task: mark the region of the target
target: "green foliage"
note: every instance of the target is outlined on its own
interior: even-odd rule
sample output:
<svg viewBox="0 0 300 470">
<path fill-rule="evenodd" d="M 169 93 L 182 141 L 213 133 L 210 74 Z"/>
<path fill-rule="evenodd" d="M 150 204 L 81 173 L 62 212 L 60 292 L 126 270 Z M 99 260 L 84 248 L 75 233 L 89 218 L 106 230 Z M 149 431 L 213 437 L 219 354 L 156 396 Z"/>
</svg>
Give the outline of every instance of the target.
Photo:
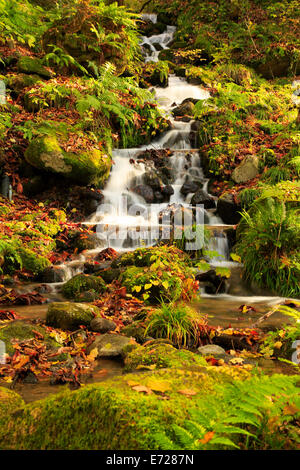
<svg viewBox="0 0 300 470">
<path fill-rule="evenodd" d="M 145 334 L 157 338 L 166 338 L 172 341 L 173 344 L 179 347 L 190 345 L 197 345 L 199 340 L 199 326 L 200 324 L 204 325 L 205 321 L 198 312 L 183 304 L 173 304 L 175 303 L 165 304 L 163 301 L 160 308 L 156 309 L 149 314 L 146 320 L 146 327 Z"/>
<path fill-rule="evenodd" d="M 173 246 L 163 246 L 136 250 L 132 253 L 124 255 L 118 263 L 118 265 L 128 266 L 120 276 L 119 280 L 126 288 L 128 292 L 138 297 L 142 297 L 146 303 L 154 304 L 158 303 L 162 300 L 168 302 L 180 299 L 190 299 L 194 294 L 197 287 L 192 270 L 188 265 L 188 260 L 185 254 Z"/>
<path fill-rule="evenodd" d="M 294 321 L 292 324 L 284 325 L 278 330 L 268 332 L 260 348 L 260 352 L 266 356 L 273 356 L 287 359 L 291 360 L 292 356 L 293 350 L 292 351 L 293 342 L 299 340 L 300 336 L 300 312 L 296 308 L 292 308 L 286 305 L 281 305 L 274 308 L 274 312 L 277 311 L 294 319 Z M 294 302 L 299 309 L 300 305 L 299 302 Z"/>
<path fill-rule="evenodd" d="M 272 377 L 262 376 L 253 377 L 244 381 L 237 381 L 226 386 L 216 386 L 216 393 L 198 399 L 195 407 L 190 410 L 189 417 L 182 425 L 175 424 L 168 431 L 156 433 L 155 438 L 162 450 L 196 450 L 249 449 L 297 449 L 299 444 L 299 435 L 297 427 L 297 419 L 300 415 L 300 399 L 297 384 L 299 378 L 295 376 L 288 377 L 274 374 Z"/>
<path fill-rule="evenodd" d="M 84 295 L 88 292 L 96 297 L 98 297 L 100 293 L 103 293 L 106 289 L 105 283 L 101 277 L 91 276 L 82 274 L 78 274 L 63 285 L 62 291 L 65 297 L 80 301 L 80 300 L 84 300 Z"/>
<path fill-rule="evenodd" d="M 244 264 L 245 277 L 256 282 L 259 286 L 266 287 L 281 295 L 297 297 L 300 293 L 299 286 L 300 262 L 298 247 L 300 240 L 300 216 L 298 207 L 293 207 L 295 200 L 299 199 L 299 185 L 288 182 L 286 185 L 282 183 L 273 187 L 267 187 L 252 206 L 249 212 L 244 211 L 238 231 L 238 239 L 236 247 L 236 251 L 241 257 Z M 287 191 L 290 186 L 291 192 Z"/>
</svg>

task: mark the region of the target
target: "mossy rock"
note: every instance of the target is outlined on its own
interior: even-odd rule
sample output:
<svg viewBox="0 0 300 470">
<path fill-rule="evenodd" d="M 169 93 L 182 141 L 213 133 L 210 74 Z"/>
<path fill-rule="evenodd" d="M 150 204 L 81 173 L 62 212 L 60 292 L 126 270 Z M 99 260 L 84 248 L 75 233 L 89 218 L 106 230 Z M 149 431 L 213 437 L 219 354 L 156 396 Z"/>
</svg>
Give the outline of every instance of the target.
<svg viewBox="0 0 300 470">
<path fill-rule="evenodd" d="M 87 250 L 92 250 L 102 245 L 103 247 L 103 241 L 99 238 L 98 238 L 97 234 L 91 233 L 92 234 L 87 234 L 80 232 L 75 236 L 74 242 L 72 246 L 80 252 Z"/>
<path fill-rule="evenodd" d="M 64 284 L 62 290 L 64 296 L 74 300 L 82 298 L 82 294 L 86 292 L 94 292 L 97 297 L 106 290 L 106 285 L 102 278 L 100 277 L 82 274 L 78 274 Z"/>
<path fill-rule="evenodd" d="M 141 326 L 139 322 L 133 322 L 132 324 L 128 325 L 121 330 L 121 333 L 127 336 L 128 337 L 133 337 L 138 343 L 142 344 L 153 338 L 146 335 L 145 334 L 145 327 Z"/>
<path fill-rule="evenodd" d="M 39 75 L 41 77 L 46 79 L 50 79 L 52 76 L 51 72 L 45 67 L 43 65 L 40 59 L 26 56 L 23 56 L 18 60 L 17 67 L 19 71 L 23 73 L 32 75 L 33 74 Z"/>
<path fill-rule="evenodd" d="M 67 391 L 27 405 L 10 419 L 0 419 L 0 449 L 45 449 L 68 450 L 73 449 L 100 450 L 153 450 L 161 448 L 154 436 L 171 428 L 173 424 L 183 425 L 192 406 L 197 406 L 198 397 L 205 397 L 213 393 L 216 384 L 231 383 L 233 379 L 244 380 L 249 374 L 229 367 L 207 368 L 202 368 L 197 371 L 168 369 L 136 374 L 130 374 L 97 384 L 90 385 L 76 391 Z M 134 389 L 135 384 L 149 389 L 149 393 L 140 392 Z M 181 392 L 185 390 L 194 390 L 192 396 L 186 396 Z M 162 400 L 162 395 L 169 398 Z"/>
<path fill-rule="evenodd" d="M 98 275 L 101 276 L 104 281 L 108 284 L 112 283 L 113 281 L 118 279 L 122 271 L 122 269 L 120 268 L 107 268 L 107 269 L 97 272 Z"/>
<path fill-rule="evenodd" d="M 139 369 L 154 369 L 169 368 L 194 370 L 198 368 L 206 365 L 206 361 L 199 355 L 186 350 L 178 350 L 171 345 L 165 343 L 155 342 L 145 346 L 139 346 L 127 355 L 125 362 L 125 371 L 130 372 Z"/>
<path fill-rule="evenodd" d="M 130 351 L 136 347 L 136 343 L 133 339 L 123 335 L 106 333 L 97 337 L 93 343 L 88 346 L 87 350 L 87 354 L 89 354 L 96 349 L 98 358 L 124 358 Z"/>
<path fill-rule="evenodd" d="M 17 94 L 18 94 L 22 93 L 25 89 L 31 87 L 41 80 L 41 79 L 38 75 L 32 74 L 34 75 L 28 75 L 20 73 L 19 74 L 10 76 L 8 77 L 7 82 L 8 88 L 10 89 Z"/>
<path fill-rule="evenodd" d="M 107 155 L 102 153 L 99 149 L 95 148 L 76 154 L 69 152 L 65 152 L 61 147 L 56 137 L 52 136 L 46 136 L 32 140 L 25 153 L 25 158 L 27 162 L 37 169 L 57 174 L 65 177 L 79 184 L 84 185 L 95 184 L 99 186 L 103 186 L 109 175 L 111 166 L 111 158 Z"/>
<path fill-rule="evenodd" d="M 13 346 L 13 340 L 20 340 L 18 341 L 28 340 L 36 337 L 35 331 L 43 336 L 43 341 L 46 345 L 48 349 L 53 349 L 62 347 L 61 345 L 51 337 L 43 327 L 36 325 L 30 323 L 22 320 L 17 320 L 8 323 L 8 324 L 0 324 L 0 340 L 4 342 L 6 346 L 6 352 L 11 356 L 15 350 Z"/>
<path fill-rule="evenodd" d="M 100 311 L 96 306 L 78 303 L 68 302 L 55 302 L 50 304 L 46 315 L 46 325 L 56 328 L 60 328 L 64 330 L 68 330 L 73 331 L 78 329 L 81 325 L 85 326 L 89 326 L 91 321 L 95 316 L 100 315 Z"/>
<path fill-rule="evenodd" d="M 0 419 L 3 418 L 7 418 L 8 415 L 13 413 L 20 408 L 22 408 L 25 404 L 24 400 L 22 399 L 20 395 L 9 389 L 2 387 L 0 387 Z"/>
</svg>

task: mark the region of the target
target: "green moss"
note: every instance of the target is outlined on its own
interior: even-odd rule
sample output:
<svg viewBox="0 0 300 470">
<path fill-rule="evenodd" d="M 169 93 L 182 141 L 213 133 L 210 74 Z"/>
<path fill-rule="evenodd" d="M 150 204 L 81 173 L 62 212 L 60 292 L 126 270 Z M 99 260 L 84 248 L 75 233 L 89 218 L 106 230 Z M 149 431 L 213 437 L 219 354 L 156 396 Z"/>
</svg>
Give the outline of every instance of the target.
<svg viewBox="0 0 300 470">
<path fill-rule="evenodd" d="M 81 274 L 78 274 L 64 284 L 62 291 L 65 296 L 72 299 L 76 300 L 81 299 L 81 294 L 87 292 L 87 291 L 92 292 L 97 296 L 102 293 L 106 290 L 106 285 L 101 277 L 94 276 Z"/>
<path fill-rule="evenodd" d="M 20 73 L 16 75 L 14 75 L 8 76 L 7 83 L 8 88 L 12 90 L 16 93 L 18 94 L 23 92 L 26 88 L 32 87 L 34 85 L 39 81 L 40 81 L 40 77 L 37 75 L 28 75 Z"/>
<path fill-rule="evenodd" d="M 33 140 L 30 144 L 25 153 L 25 157 L 28 163 L 38 169 L 62 175 L 82 185 L 95 184 L 99 186 L 103 186 L 110 173 L 111 163 L 111 158 L 100 151 L 99 149 L 93 148 L 86 152 L 75 154 L 63 151 L 56 137 L 52 136 L 46 136 Z"/>
<path fill-rule="evenodd" d="M 47 79 L 51 78 L 51 74 L 42 64 L 40 59 L 26 56 L 23 56 L 18 60 L 17 67 L 19 71 L 28 74 L 36 74 L 42 77 Z"/>
<path fill-rule="evenodd" d="M 7 419 L 8 415 L 13 413 L 17 410 L 25 405 L 25 403 L 21 397 L 21 396 L 16 393 L 13 391 L 3 387 L 0 387 L 0 418 Z"/>
<path fill-rule="evenodd" d="M 7 324 L 2 324 L 0 330 L 0 340 L 4 342 L 6 346 L 6 352 L 10 355 L 14 354 L 14 349 L 12 341 L 16 339 L 20 341 L 24 340 L 28 340 L 35 337 L 35 331 L 39 333 L 43 336 L 44 341 L 48 348 L 59 348 L 62 346 L 52 338 L 51 338 L 44 328 L 37 325 L 33 325 L 25 321 L 14 321 Z"/>
<path fill-rule="evenodd" d="M 74 330 L 78 329 L 81 325 L 88 326 L 94 317 L 100 314 L 99 310 L 96 306 L 78 303 L 68 302 L 55 302 L 49 305 L 46 317 L 46 325 L 56 328 L 60 328 L 66 330 Z"/>
<path fill-rule="evenodd" d="M 142 369 L 144 365 L 146 370 L 148 368 L 154 369 L 167 368 L 171 368 L 188 370 L 192 370 L 206 365 L 206 361 L 201 356 L 186 350 L 177 350 L 171 344 L 157 343 L 154 342 L 146 346 L 138 346 L 131 352 L 127 356 L 125 360 L 125 370 L 129 372 L 138 369 Z"/>
<path fill-rule="evenodd" d="M 22 264 L 23 268 L 31 272 L 35 275 L 37 275 L 41 273 L 45 268 L 50 266 L 51 265 L 50 261 L 46 258 L 27 248 L 21 248 L 20 251 L 20 255 L 22 260 Z"/>
<path fill-rule="evenodd" d="M 217 372 L 203 368 L 196 372 L 170 369 L 136 374 L 131 374 L 98 384 L 87 386 L 75 392 L 66 392 L 28 405 L 12 419 L 0 421 L 0 448 L 5 449 L 47 449 L 130 450 L 157 449 L 158 445 L 154 438 L 154 433 L 168 429 L 173 423 L 182 424 L 186 418 L 190 407 L 194 405 L 200 394 L 212 393 L 215 384 L 226 381 L 230 382 L 233 378 L 219 367 Z M 133 389 L 134 384 L 140 384 L 154 391 L 149 394 L 142 393 Z M 178 391 L 193 388 L 195 396 L 187 397 Z M 170 399 L 162 399 L 162 389 Z M 242 376 L 240 372 L 236 372 L 237 377 Z"/>
</svg>

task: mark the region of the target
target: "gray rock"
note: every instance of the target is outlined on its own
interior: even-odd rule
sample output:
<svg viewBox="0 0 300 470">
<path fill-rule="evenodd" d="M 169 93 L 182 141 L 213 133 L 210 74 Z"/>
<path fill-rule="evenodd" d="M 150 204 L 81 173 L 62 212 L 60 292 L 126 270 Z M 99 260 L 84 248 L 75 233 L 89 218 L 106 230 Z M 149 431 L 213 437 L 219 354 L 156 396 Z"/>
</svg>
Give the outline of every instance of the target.
<svg viewBox="0 0 300 470">
<path fill-rule="evenodd" d="M 232 180 L 236 183 L 244 183 L 249 181 L 256 177 L 259 173 L 259 160 L 257 156 L 249 155 L 247 155 L 243 160 L 234 170 L 232 174 Z"/>
<path fill-rule="evenodd" d="M 40 274 L 39 278 L 41 282 L 48 283 L 56 283 L 63 282 L 65 279 L 65 273 L 64 269 L 58 266 L 51 266 L 46 268 L 45 268 L 43 272 Z"/>
<path fill-rule="evenodd" d="M 201 355 L 206 356 L 222 357 L 226 356 L 226 354 L 225 350 L 221 347 L 217 345 L 205 345 L 207 346 L 202 346 L 198 348 L 198 351 Z"/>
<path fill-rule="evenodd" d="M 117 325 L 111 320 L 99 317 L 95 317 L 91 322 L 90 325 L 90 329 L 95 332 L 97 332 L 103 334 L 115 330 Z"/>
<path fill-rule="evenodd" d="M 125 336 L 113 334 L 108 334 L 108 333 L 98 337 L 87 349 L 87 355 L 96 348 L 98 351 L 98 358 L 117 357 L 124 357 L 130 349 L 130 345 L 134 347 L 134 342 L 133 338 L 129 338 Z"/>
<path fill-rule="evenodd" d="M 96 306 L 79 303 L 69 302 L 54 302 L 49 305 L 46 317 L 46 325 L 56 328 L 60 328 L 65 330 L 69 330 L 73 331 L 78 329 L 82 325 L 89 326 L 91 321 L 95 315 L 99 315 L 100 313 L 99 309 Z"/>
</svg>

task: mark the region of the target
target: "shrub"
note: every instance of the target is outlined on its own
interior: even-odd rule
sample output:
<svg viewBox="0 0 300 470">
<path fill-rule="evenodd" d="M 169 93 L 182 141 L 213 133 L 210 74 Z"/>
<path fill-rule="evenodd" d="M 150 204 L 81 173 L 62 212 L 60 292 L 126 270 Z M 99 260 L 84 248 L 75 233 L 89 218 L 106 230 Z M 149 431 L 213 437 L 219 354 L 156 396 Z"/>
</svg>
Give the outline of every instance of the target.
<svg viewBox="0 0 300 470">
<path fill-rule="evenodd" d="M 198 312 L 183 304 L 177 304 L 172 303 L 168 304 L 162 303 L 161 307 L 150 313 L 146 320 L 146 329 L 145 334 L 157 338 L 166 338 L 172 341 L 177 347 L 197 345 L 199 342 L 201 326 L 205 326 L 205 320 Z"/>
</svg>

